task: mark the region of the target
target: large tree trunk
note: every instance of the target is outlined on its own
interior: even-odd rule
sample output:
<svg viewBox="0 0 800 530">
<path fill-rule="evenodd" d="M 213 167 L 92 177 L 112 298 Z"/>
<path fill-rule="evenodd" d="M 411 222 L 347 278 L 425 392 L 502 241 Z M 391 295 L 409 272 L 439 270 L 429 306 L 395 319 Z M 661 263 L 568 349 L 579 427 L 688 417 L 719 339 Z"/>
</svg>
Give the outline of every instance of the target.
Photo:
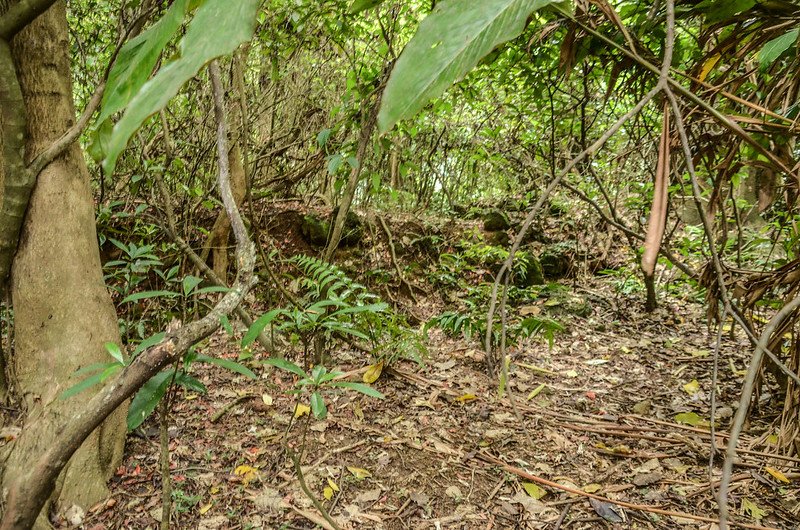
<svg viewBox="0 0 800 530">
<path fill-rule="evenodd" d="M 11 374 L 10 386 L 24 414 L 25 427 L 34 422 L 50 423 L 55 418 L 72 417 L 76 404 L 88 399 L 85 394 L 62 401 L 59 394 L 81 380 L 71 376 L 75 370 L 91 363 L 110 360 L 103 347 L 104 342 L 120 342 L 115 312 L 103 281 L 88 172 L 80 147 L 75 144 L 41 172 L 31 199 L 12 271 L 11 291 L 15 317 L 15 348 L 9 363 Z M 26 153 L 29 158 L 47 147 L 74 123 L 68 35 L 65 3 L 59 2 L 14 38 L 12 47 L 26 108 L 27 126 Z M 90 436 L 64 469 L 51 499 L 57 511 L 77 505 L 85 509 L 107 496 L 106 482 L 121 460 L 125 433 L 124 410 L 117 410 L 104 425 Z M 58 432 L 32 439 L 22 436 L 11 449 L 4 464 L 2 480 L 4 485 L 25 472 L 32 461 L 52 444 Z M 45 525 L 47 510 L 43 510 L 36 527 Z"/>
</svg>

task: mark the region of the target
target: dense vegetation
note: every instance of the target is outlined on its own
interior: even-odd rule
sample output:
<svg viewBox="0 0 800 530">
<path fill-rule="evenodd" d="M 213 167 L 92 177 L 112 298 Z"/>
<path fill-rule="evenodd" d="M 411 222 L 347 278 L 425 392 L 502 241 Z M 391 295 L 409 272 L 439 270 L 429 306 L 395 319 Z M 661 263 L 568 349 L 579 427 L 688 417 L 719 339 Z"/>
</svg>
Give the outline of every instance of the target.
<svg viewBox="0 0 800 530">
<path fill-rule="evenodd" d="M 796 465 L 800 452 L 800 274 L 800 231 L 796 211 L 800 174 L 796 138 L 800 82 L 800 5 L 786 0 L 484 0 L 397 1 L 391 0 L 140 0 L 116 2 L 97 0 L 0 0 L 0 175 L 3 183 L 0 216 L 0 276 L 8 291 L 3 319 L 4 472 L 3 528 L 47 527 L 48 516 L 69 520 L 72 505 L 87 509 L 107 494 L 106 481 L 120 463 L 125 436 L 151 422 L 159 428 L 163 529 L 190 503 L 170 489 L 170 417 L 181 393 L 208 393 L 201 365 L 214 365 L 254 381 L 287 372 L 294 406 L 281 443 L 284 455 L 320 516 L 312 522 L 331 529 L 339 525 L 305 484 L 303 470 L 310 421 L 327 418 L 332 397 L 343 393 L 383 399 L 374 382 L 424 366 L 433 329 L 479 350 L 480 367 L 522 420 L 511 390 L 510 362 L 531 344 L 556 345 L 574 318 L 589 318 L 595 290 L 578 288 L 597 281 L 630 304 L 624 310 L 614 301 L 615 323 L 643 310 L 658 320 L 660 305 L 703 303 L 714 351 L 709 411 L 677 421 L 711 429 L 711 448 L 726 455 L 709 466 L 721 474 L 712 510 L 722 529 L 746 509 L 728 499 L 739 439 L 755 421 L 764 450 Z M 715 443 L 717 369 L 727 365 L 725 336 L 747 341 L 746 370 L 734 370 L 737 402 L 723 451 Z M 773 396 L 780 413 L 761 414 L 762 396 Z M 342 350 L 357 353 L 357 366 L 345 374 Z M 236 355 L 214 354 L 215 339 L 235 348 Z M 256 468 L 238 466 L 246 487 Z"/>
</svg>

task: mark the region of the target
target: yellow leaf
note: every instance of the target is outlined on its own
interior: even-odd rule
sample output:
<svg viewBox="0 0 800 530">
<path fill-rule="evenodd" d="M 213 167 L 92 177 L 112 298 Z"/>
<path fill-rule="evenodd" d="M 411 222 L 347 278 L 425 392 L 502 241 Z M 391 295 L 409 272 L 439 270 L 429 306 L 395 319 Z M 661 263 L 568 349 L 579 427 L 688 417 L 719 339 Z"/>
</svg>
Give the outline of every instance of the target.
<svg viewBox="0 0 800 530">
<path fill-rule="evenodd" d="M 208 503 L 208 504 L 201 506 L 199 510 L 199 514 L 202 515 L 206 514 L 213 506 L 213 503 Z"/>
<path fill-rule="evenodd" d="M 220 492 L 220 487 L 218 486 L 212 486 L 209 491 L 212 495 L 216 494 Z"/>
<path fill-rule="evenodd" d="M 683 389 L 687 394 L 692 395 L 696 394 L 700 390 L 700 386 L 699 382 L 695 379 L 683 385 Z"/>
<path fill-rule="evenodd" d="M 603 487 L 599 484 L 595 483 L 592 483 L 588 484 L 583 487 L 583 491 L 587 492 L 588 493 L 595 493 L 601 490 L 602 488 Z"/>
<path fill-rule="evenodd" d="M 184 400 L 188 401 L 193 400 L 198 398 L 200 396 L 197 394 L 187 394 L 184 398 Z"/>
<path fill-rule="evenodd" d="M 525 490 L 529 496 L 537 500 L 543 498 L 548 492 L 536 484 L 527 482 L 523 482 L 522 485 Z"/>
<path fill-rule="evenodd" d="M 721 58 L 721 55 L 718 53 L 712 56 L 705 61 L 701 70 L 699 74 L 698 79 L 702 82 L 704 82 L 708 75 L 713 69 Z"/>
<path fill-rule="evenodd" d="M 701 426 L 706 427 L 710 425 L 708 421 L 702 419 L 700 416 L 693 412 L 686 413 L 681 413 L 677 414 L 674 418 L 677 422 L 697 427 L 697 426 Z"/>
<path fill-rule="evenodd" d="M 306 405 L 301 404 L 297 404 L 295 409 L 294 416 L 296 418 L 298 418 L 309 413 L 310 411 L 310 407 Z"/>
<path fill-rule="evenodd" d="M 332 490 L 336 492 L 340 491 L 340 490 L 338 486 L 332 479 L 328 478 L 327 481 L 329 486 Z"/>
<path fill-rule="evenodd" d="M 371 473 L 367 470 L 362 468 L 348 466 L 347 468 L 353 475 L 356 479 L 362 480 L 366 478 L 371 477 Z"/>
<path fill-rule="evenodd" d="M 333 497 L 334 492 L 332 488 L 330 487 L 325 487 L 323 491 L 323 495 L 326 500 L 331 500 Z"/>
<path fill-rule="evenodd" d="M 779 441 L 779 438 L 777 434 L 772 434 L 767 437 L 767 442 L 772 445 L 777 445 Z"/>
<path fill-rule="evenodd" d="M 568 370 L 564 375 L 570 378 L 574 378 L 578 377 L 578 372 L 574 370 Z"/>
<path fill-rule="evenodd" d="M 363 375 L 362 379 L 365 384 L 371 384 L 375 382 L 380 376 L 382 372 L 383 365 L 383 361 L 378 362 L 378 363 L 371 365 Z"/>
<path fill-rule="evenodd" d="M 455 401 L 462 402 L 462 403 L 473 400 L 477 399 L 477 397 L 473 394 L 471 394 L 467 393 L 456 398 Z"/>
<path fill-rule="evenodd" d="M 760 507 L 752 501 L 746 498 L 743 498 L 741 504 L 742 513 L 747 515 L 757 520 L 762 519 L 766 515 L 766 511 Z"/>
<path fill-rule="evenodd" d="M 781 482 L 786 483 L 790 483 L 790 481 L 780 470 L 767 466 L 766 465 L 765 470 L 776 479 Z"/>
<path fill-rule="evenodd" d="M 234 471 L 234 475 L 241 476 L 245 485 L 252 481 L 258 477 L 258 469 L 255 468 L 248 465 L 241 465 L 236 467 Z"/>
<path fill-rule="evenodd" d="M 261 396 L 263 403 L 267 406 L 272 406 L 273 402 L 273 397 L 270 395 L 265 393 Z"/>
<path fill-rule="evenodd" d="M 541 391 L 547 386 L 543 383 L 542 383 L 536 387 L 533 391 L 531 391 L 527 398 L 527 400 L 529 400 L 533 399 L 541 393 Z"/>
</svg>

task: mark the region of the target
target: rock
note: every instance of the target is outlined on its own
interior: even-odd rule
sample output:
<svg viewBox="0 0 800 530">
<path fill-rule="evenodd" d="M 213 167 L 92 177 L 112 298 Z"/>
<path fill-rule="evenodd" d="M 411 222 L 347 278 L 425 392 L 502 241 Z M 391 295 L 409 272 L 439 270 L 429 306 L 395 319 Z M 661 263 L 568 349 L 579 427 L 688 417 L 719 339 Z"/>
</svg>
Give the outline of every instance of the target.
<svg viewBox="0 0 800 530">
<path fill-rule="evenodd" d="M 542 266 L 539 260 L 533 255 L 528 252 L 521 252 L 515 257 L 514 276 L 514 284 L 518 287 L 524 288 L 536 285 L 544 285 L 545 283 Z"/>
<path fill-rule="evenodd" d="M 572 265 L 572 259 L 574 252 L 573 245 L 569 243 L 559 243 L 549 246 L 543 251 L 539 257 L 544 274 L 547 278 L 554 279 L 558 279 L 566 277 L 570 272 Z"/>
<path fill-rule="evenodd" d="M 505 214 L 499 210 L 491 210 L 483 213 L 483 225 L 485 230 L 489 232 L 502 231 L 507 230 L 510 226 L 509 220 Z"/>
<path fill-rule="evenodd" d="M 326 221 L 322 219 L 315 214 L 308 214 L 303 217 L 301 224 L 301 232 L 305 240 L 310 244 L 316 246 L 325 246 L 327 242 L 328 232 L 330 228 L 330 224 Z"/>
<path fill-rule="evenodd" d="M 510 238 L 507 232 L 503 231 L 498 231 L 494 232 L 490 232 L 486 237 L 486 241 L 488 245 L 503 247 L 508 247 L 510 243 Z"/>
<path fill-rule="evenodd" d="M 360 243 L 363 237 L 363 223 L 360 217 L 354 211 L 349 210 L 345 218 L 345 221 L 340 240 L 339 246 L 349 247 L 357 245 Z M 335 220 L 338 214 L 338 208 L 333 211 L 329 220 L 331 227 Z"/>
</svg>

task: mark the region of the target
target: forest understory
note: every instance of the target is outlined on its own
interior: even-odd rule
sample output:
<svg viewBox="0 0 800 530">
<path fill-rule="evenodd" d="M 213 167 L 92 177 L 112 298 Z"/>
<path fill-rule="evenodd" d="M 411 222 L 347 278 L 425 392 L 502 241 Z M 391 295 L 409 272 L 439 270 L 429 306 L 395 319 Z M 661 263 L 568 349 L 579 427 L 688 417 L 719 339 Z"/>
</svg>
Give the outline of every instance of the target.
<svg viewBox="0 0 800 530">
<path fill-rule="evenodd" d="M 541 335 L 532 335 L 508 346 L 508 378 L 501 391 L 497 377 L 488 377 L 481 337 L 430 329 L 422 364 L 402 358 L 383 368 L 373 386 L 387 397 L 382 401 L 344 390 L 326 393 L 328 417 L 316 420 L 291 392 L 297 379 L 285 371 L 256 365 L 277 352 L 300 364 L 296 351 L 268 352 L 256 344 L 249 364 L 260 376 L 256 381 L 211 365 L 200 365 L 192 372 L 209 390 L 204 394 L 180 389 L 174 397 L 169 433 L 174 528 L 224 529 L 331 528 L 304 491 L 291 458 L 298 458 L 306 486 L 341 528 L 411 529 L 590 528 L 716 528 L 717 508 L 714 500 L 729 426 L 738 401 L 741 382 L 752 348 L 740 330 L 726 327 L 720 342 L 714 445 L 709 428 L 716 333 L 708 327 L 704 306 L 693 290 L 679 283 L 665 292 L 656 312 L 645 312 L 643 290 L 630 288 L 632 276 L 591 273 L 590 259 L 576 257 L 564 278 L 526 289 L 509 305 L 509 318 L 529 315 L 550 316 L 565 328 L 553 334 L 552 348 Z M 430 281 L 444 253 L 470 237 L 479 240 L 493 235 L 482 231 L 480 221 L 458 221 L 387 214 L 384 222 L 391 230 L 413 297 L 399 287 L 386 235 L 373 218 L 361 245 L 338 251 L 337 262 L 353 277 L 370 286 L 418 326 L 448 310 L 460 311 L 471 290 Z M 797 528 L 799 459 L 772 455 L 769 436 L 782 409 L 777 397 L 764 390 L 739 445 L 740 460 L 732 483 L 733 519 L 747 528 Z M 158 415 L 154 416 L 128 437 L 125 461 L 111 481 L 111 497 L 73 522 L 91 530 L 158 528 L 162 504 Z M 302 233 L 303 205 L 278 203 L 264 210 L 262 246 L 279 250 L 281 258 L 313 250 Z M 357 382 L 376 366 L 368 353 L 339 340 L 330 346 L 326 362 Z M 546 239 L 575 237 L 575 248 L 601 248 L 599 240 L 581 241 L 580 233 L 601 240 L 608 232 L 582 230 L 576 221 L 553 216 L 542 229 Z M 234 361 L 241 358 L 241 325 L 232 337 L 222 330 L 197 349 L 201 353 Z M 436 252 L 399 252 L 407 243 L 421 240 L 415 230 L 439 233 Z M 491 277 L 491 271 L 473 267 L 458 272 L 478 286 Z M 606 265 L 627 259 L 618 241 L 607 241 Z M 390 271 L 378 286 L 375 270 Z M 258 292 L 273 290 L 265 281 Z M 623 508 L 607 500 L 630 504 Z"/>
</svg>

